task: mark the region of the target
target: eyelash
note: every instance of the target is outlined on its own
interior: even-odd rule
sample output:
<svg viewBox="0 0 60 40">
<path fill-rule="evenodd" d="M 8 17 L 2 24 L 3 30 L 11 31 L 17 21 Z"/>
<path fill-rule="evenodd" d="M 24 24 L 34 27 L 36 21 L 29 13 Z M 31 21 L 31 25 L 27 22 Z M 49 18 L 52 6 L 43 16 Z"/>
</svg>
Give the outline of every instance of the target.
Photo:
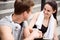
<svg viewBox="0 0 60 40">
<path fill-rule="evenodd" d="M 46 11 L 51 12 L 49 10 Z M 46 8 L 43 9 L 46 10 Z"/>
</svg>

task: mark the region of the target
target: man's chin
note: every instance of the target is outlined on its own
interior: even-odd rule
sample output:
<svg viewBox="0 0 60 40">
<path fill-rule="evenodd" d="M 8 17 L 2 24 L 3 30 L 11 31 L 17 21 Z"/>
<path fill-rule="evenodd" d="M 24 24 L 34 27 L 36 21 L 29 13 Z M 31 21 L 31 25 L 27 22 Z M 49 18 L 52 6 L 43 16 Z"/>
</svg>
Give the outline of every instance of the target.
<svg viewBox="0 0 60 40">
<path fill-rule="evenodd" d="M 23 20 L 25 21 L 29 20 L 27 19 Z"/>
</svg>

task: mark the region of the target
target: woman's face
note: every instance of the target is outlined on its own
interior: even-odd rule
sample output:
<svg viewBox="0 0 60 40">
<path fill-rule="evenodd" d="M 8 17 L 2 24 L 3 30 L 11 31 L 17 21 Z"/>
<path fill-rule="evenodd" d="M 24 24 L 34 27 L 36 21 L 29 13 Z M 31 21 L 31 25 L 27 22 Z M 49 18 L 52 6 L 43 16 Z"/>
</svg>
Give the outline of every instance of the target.
<svg viewBox="0 0 60 40">
<path fill-rule="evenodd" d="M 43 7 L 44 16 L 46 17 L 50 17 L 52 13 L 56 12 L 52 10 L 54 9 L 48 4 L 45 4 L 44 9 Z"/>
</svg>

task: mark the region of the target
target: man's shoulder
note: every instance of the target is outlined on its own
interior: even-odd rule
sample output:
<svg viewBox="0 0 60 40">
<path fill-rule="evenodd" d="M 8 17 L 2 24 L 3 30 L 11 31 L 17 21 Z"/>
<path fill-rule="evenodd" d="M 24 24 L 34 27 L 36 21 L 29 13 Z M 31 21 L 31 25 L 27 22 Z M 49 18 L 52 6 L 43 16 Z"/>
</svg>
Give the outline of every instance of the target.
<svg viewBox="0 0 60 40">
<path fill-rule="evenodd" d="M 4 18 L 0 19 L 0 23 L 4 22 L 8 22 L 8 17 L 10 16 L 5 16 Z"/>
<path fill-rule="evenodd" d="M 11 23 L 9 17 L 10 16 L 6 16 L 0 20 L 0 25 L 11 25 Z"/>
</svg>

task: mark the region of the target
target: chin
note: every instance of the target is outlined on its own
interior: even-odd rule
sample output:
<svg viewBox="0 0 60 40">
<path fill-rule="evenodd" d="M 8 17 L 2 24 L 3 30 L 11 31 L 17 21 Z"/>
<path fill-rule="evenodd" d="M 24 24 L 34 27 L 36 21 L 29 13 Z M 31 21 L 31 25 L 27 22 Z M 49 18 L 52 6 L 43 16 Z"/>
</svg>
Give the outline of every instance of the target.
<svg viewBox="0 0 60 40">
<path fill-rule="evenodd" d="M 27 20 L 29 19 L 24 19 Z"/>
</svg>

